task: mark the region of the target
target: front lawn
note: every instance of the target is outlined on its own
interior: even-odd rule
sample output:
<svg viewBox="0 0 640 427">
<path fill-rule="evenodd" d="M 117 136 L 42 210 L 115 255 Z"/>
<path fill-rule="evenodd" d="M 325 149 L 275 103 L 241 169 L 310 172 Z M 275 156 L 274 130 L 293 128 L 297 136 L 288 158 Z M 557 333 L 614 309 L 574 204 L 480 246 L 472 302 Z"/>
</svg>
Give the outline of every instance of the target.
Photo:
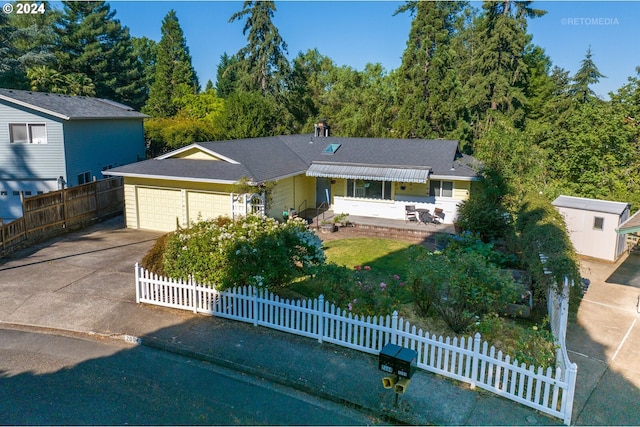
<svg viewBox="0 0 640 427">
<path fill-rule="evenodd" d="M 391 276 L 396 274 L 402 277 L 406 274 L 408 262 L 407 249 L 414 245 L 408 242 L 379 238 L 350 238 L 348 239 L 338 239 L 330 241 L 324 243 L 325 254 L 327 258 L 327 262 L 332 262 L 350 268 L 358 265 L 362 266 L 367 265 L 371 267 L 374 271 Z"/>
</svg>

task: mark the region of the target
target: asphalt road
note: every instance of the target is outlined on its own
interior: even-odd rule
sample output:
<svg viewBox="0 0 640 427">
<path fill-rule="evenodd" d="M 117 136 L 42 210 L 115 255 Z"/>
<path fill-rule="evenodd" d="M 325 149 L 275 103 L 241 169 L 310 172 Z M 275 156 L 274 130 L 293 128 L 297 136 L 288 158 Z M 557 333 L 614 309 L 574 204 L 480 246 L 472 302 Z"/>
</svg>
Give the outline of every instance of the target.
<svg viewBox="0 0 640 427">
<path fill-rule="evenodd" d="M 95 340 L 24 331 L 0 329 L 0 424 L 5 425 L 265 425 L 365 425 L 377 422 L 356 411 L 283 387 L 273 385 L 261 379 L 247 376 L 206 363 L 148 348 L 107 340 Z"/>
</svg>

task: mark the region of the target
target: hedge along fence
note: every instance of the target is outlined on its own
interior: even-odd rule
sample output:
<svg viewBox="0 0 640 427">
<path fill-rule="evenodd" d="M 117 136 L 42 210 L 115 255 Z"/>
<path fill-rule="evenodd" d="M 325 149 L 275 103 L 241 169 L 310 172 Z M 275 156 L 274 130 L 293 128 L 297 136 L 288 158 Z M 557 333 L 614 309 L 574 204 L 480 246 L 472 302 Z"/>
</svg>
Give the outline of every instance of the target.
<svg viewBox="0 0 640 427">
<path fill-rule="evenodd" d="M 516 221 L 516 229 L 519 234 L 519 244 L 523 259 L 534 280 L 538 285 L 538 297 L 546 296 L 546 289 L 554 288 L 559 294 L 561 289 L 556 289 L 558 284 L 564 283 L 566 277 L 573 283 L 580 283 L 579 265 L 575 251 L 566 230 L 566 225 L 562 216 L 545 197 L 536 193 L 530 193 L 525 196 Z M 581 296 L 580 292 L 570 291 L 571 309 L 577 309 L 579 300 Z M 539 254 L 543 253 L 545 257 L 545 263 L 543 267 Z M 552 272 L 552 274 L 547 274 L 544 270 Z M 576 289 L 572 285 L 571 290 Z"/>
</svg>

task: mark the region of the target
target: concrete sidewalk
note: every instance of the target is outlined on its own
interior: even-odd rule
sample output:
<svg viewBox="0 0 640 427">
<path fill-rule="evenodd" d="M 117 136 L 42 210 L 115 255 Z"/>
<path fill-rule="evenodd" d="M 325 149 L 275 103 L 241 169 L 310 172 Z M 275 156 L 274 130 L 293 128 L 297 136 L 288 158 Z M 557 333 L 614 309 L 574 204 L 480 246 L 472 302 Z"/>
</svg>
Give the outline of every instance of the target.
<svg viewBox="0 0 640 427">
<path fill-rule="evenodd" d="M 144 256 L 159 234 L 125 229 L 121 216 L 80 231 L 56 238 L 15 255 L 0 264 L 0 327 L 50 330 L 54 333 L 81 334 L 122 339 L 126 336 L 138 337 L 143 344 L 222 365 L 304 391 L 320 397 L 355 407 L 373 416 L 372 423 L 459 425 L 562 425 L 561 421 L 548 417 L 526 407 L 483 391 L 471 391 L 465 386 L 422 371 L 415 374 L 407 391 L 395 406 L 395 393 L 382 387 L 382 372 L 378 370 L 377 357 L 325 343 L 243 323 L 194 314 L 189 312 L 135 304 L 133 264 Z"/>
</svg>

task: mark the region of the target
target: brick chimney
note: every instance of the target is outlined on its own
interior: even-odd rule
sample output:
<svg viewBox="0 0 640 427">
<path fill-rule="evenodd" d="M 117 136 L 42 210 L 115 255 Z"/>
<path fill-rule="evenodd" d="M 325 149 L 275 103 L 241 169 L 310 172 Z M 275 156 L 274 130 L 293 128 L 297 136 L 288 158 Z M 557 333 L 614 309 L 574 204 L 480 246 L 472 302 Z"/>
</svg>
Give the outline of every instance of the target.
<svg viewBox="0 0 640 427">
<path fill-rule="evenodd" d="M 327 123 L 327 119 L 323 119 L 318 122 L 318 123 L 314 125 L 315 130 L 314 135 L 316 137 L 329 137 L 330 135 L 330 127 Z"/>
</svg>

